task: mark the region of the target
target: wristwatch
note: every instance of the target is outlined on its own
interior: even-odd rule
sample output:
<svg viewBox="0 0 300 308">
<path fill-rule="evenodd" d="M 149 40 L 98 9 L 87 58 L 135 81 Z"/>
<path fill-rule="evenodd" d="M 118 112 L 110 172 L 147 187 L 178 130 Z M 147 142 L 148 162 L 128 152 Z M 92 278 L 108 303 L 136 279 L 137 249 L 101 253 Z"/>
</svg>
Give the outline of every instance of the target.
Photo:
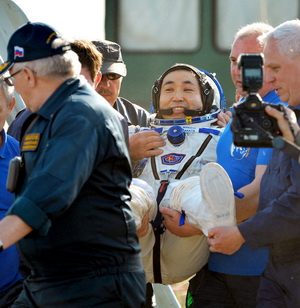
<svg viewBox="0 0 300 308">
<path fill-rule="evenodd" d="M 3 250 L 3 244 L 1 240 L 0 241 L 0 252 L 4 251 Z"/>
</svg>

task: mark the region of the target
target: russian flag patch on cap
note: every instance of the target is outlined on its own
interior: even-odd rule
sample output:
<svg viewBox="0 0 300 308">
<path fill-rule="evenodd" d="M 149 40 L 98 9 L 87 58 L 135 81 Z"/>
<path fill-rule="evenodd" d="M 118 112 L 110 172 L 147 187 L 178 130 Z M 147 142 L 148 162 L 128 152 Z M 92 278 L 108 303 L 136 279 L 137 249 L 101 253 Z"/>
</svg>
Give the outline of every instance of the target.
<svg viewBox="0 0 300 308">
<path fill-rule="evenodd" d="M 24 49 L 23 47 L 15 46 L 14 49 L 14 59 L 16 59 L 18 57 L 24 57 Z"/>
</svg>

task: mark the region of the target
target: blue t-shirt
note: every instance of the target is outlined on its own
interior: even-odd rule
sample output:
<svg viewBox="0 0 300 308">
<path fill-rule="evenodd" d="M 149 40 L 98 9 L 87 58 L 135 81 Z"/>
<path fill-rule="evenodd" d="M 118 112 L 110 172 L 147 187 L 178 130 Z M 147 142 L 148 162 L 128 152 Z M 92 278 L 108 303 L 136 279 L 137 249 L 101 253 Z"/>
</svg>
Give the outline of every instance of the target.
<svg viewBox="0 0 300 308">
<path fill-rule="evenodd" d="M 0 133 L 2 136 L 4 141 L 0 149 L 0 216 L 0 220 L 3 219 L 7 211 L 13 202 L 15 196 L 6 190 L 6 183 L 8 172 L 9 161 L 14 157 L 19 155 L 19 142 L 12 137 L 6 134 L 3 129 Z M 1 266 L 0 275 L 0 293 L 8 289 L 19 280 L 22 278 L 19 272 L 19 257 L 15 244 L 0 253 L 0 262 Z"/>
<path fill-rule="evenodd" d="M 272 148 L 246 148 L 234 146 L 230 122 L 226 127 L 222 135 L 219 140 L 217 147 L 217 161 L 227 172 L 232 182 L 234 190 L 235 191 L 251 183 L 255 177 L 255 171 L 256 165 L 266 165 L 269 163 L 272 151 Z M 264 269 L 268 258 L 268 248 L 251 249 L 245 242 L 237 252 L 231 255 L 227 255 L 219 253 L 211 253 L 208 264 L 209 270 L 226 274 L 246 276 L 251 276 L 260 275 Z M 275 94 L 275 91 L 272 91 L 263 98 L 264 101 L 275 104 L 281 103 L 279 96 Z"/>
</svg>

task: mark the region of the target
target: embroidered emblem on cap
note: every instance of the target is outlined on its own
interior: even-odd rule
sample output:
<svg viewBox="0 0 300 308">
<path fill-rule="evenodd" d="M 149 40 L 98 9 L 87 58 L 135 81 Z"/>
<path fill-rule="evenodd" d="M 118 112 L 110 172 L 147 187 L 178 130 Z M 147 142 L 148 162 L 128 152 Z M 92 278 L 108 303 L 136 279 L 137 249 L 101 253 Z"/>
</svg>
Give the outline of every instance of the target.
<svg viewBox="0 0 300 308">
<path fill-rule="evenodd" d="M 14 59 L 16 59 L 18 57 L 24 57 L 24 48 L 18 46 L 14 46 Z"/>
<path fill-rule="evenodd" d="M 10 63 L 8 62 L 6 62 L 0 65 L 0 71 L 5 70 L 8 65 L 9 67 Z"/>
<path fill-rule="evenodd" d="M 50 34 L 46 41 L 46 44 L 48 44 L 52 41 L 53 37 L 55 38 L 56 37 L 60 37 L 60 35 L 56 32 L 54 32 Z"/>
<path fill-rule="evenodd" d="M 166 155 L 165 155 L 161 157 L 162 164 L 167 165 L 173 165 L 181 163 L 181 162 L 184 158 L 187 155 L 181 154 L 171 153 Z"/>
<path fill-rule="evenodd" d="M 22 151 L 35 151 L 37 149 L 39 142 L 40 138 L 40 134 L 29 134 L 25 135 L 23 144 L 22 149 Z"/>
</svg>

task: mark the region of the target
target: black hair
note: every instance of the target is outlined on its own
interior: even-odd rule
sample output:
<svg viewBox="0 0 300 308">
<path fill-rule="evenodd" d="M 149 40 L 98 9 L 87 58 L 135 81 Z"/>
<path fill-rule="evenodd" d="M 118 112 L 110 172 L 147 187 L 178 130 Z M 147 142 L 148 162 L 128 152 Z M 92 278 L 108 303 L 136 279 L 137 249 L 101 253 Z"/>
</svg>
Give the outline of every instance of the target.
<svg viewBox="0 0 300 308">
<path fill-rule="evenodd" d="M 175 64 L 170 68 L 165 71 L 154 83 L 152 87 L 152 102 L 155 114 L 157 112 L 157 117 L 161 117 L 161 113 L 162 111 L 159 107 L 159 100 L 163 78 L 171 72 L 177 70 L 185 70 L 193 72 L 197 78 L 199 83 L 201 96 L 203 104 L 203 108 L 201 111 L 197 111 L 196 114 L 186 114 L 193 116 L 200 116 L 206 114 L 210 112 L 212 108 L 214 97 L 214 91 L 207 79 L 207 75 L 195 67 L 191 65 L 185 64 Z"/>
</svg>

